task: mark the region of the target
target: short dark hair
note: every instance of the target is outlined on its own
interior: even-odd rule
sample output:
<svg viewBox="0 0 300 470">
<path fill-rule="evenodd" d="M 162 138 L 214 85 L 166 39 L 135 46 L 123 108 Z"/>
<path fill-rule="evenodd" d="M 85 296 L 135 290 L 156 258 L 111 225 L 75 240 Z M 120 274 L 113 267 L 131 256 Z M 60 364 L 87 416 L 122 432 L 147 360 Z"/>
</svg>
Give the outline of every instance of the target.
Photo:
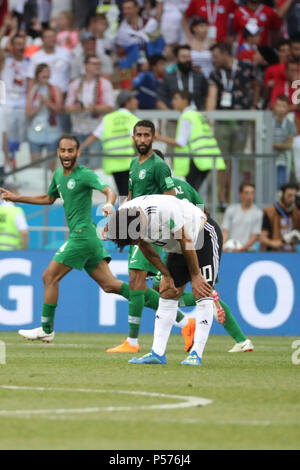
<svg viewBox="0 0 300 470">
<path fill-rule="evenodd" d="M 299 187 L 298 183 L 292 182 L 288 182 L 284 184 L 280 187 L 280 191 L 281 191 L 283 195 L 287 189 L 296 189 L 294 190 L 298 191 Z"/>
<path fill-rule="evenodd" d="M 198 17 L 193 20 L 192 21 L 189 27 L 189 28 L 192 34 L 194 31 L 195 26 L 199 25 L 200 24 L 206 24 L 207 26 L 208 22 L 207 19 L 203 17 Z"/>
<path fill-rule="evenodd" d="M 120 209 L 113 213 L 107 225 L 107 235 L 108 239 L 114 242 L 117 246 L 120 251 L 123 251 L 124 247 L 128 245 L 135 244 L 141 235 L 141 213 L 137 207 L 131 207 L 133 208 Z"/>
<path fill-rule="evenodd" d="M 291 58 L 287 60 L 286 65 L 286 70 L 289 65 L 294 65 L 298 66 L 298 61 L 296 59 L 292 58 Z"/>
<path fill-rule="evenodd" d="M 155 127 L 152 121 L 148 120 L 139 120 L 135 125 L 133 129 L 133 133 L 135 134 L 136 128 L 139 127 L 143 127 L 150 128 L 153 136 L 154 134 L 155 136 Z"/>
<path fill-rule="evenodd" d="M 188 102 L 188 104 L 190 104 L 193 98 L 191 93 L 189 91 L 185 90 L 179 90 L 179 89 L 175 91 L 173 96 L 177 95 L 176 94 L 180 95 L 180 96 L 183 100 L 187 100 Z"/>
<path fill-rule="evenodd" d="M 220 42 L 215 44 L 209 49 L 212 51 L 216 49 L 217 49 L 223 54 L 227 54 L 232 55 L 232 47 L 231 45 L 224 42 Z"/>
<path fill-rule="evenodd" d="M 241 184 L 240 182 L 239 189 L 239 193 L 242 193 L 245 187 L 249 186 L 253 188 L 255 191 L 255 184 L 250 182 L 242 182 Z"/>
<path fill-rule="evenodd" d="M 26 38 L 20 34 L 18 33 L 16 33 L 11 39 L 11 44 L 13 44 L 16 39 L 20 38 L 25 41 L 26 41 Z"/>
<path fill-rule="evenodd" d="M 34 76 L 35 80 L 37 80 L 39 75 L 43 70 L 47 68 L 50 69 L 49 65 L 45 63 L 39 63 L 36 67 L 34 72 Z"/>
<path fill-rule="evenodd" d="M 278 50 L 283 46 L 287 45 L 290 46 L 291 42 L 289 39 L 281 39 L 278 43 L 276 49 Z"/>
<path fill-rule="evenodd" d="M 166 61 L 166 58 L 161 54 L 154 54 L 148 59 L 150 67 L 156 66 L 159 61 Z"/>
<path fill-rule="evenodd" d="M 64 135 L 61 137 L 60 138 L 58 142 L 58 147 L 59 147 L 62 140 L 71 140 L 75 142 L 76 144 L 76 149 L 77 151 L 80 147 L 80 142 L 78 138 L 74 135 Z"/>
<path fill-rule="evenodd" d="M 289 104 L 289 97 L 285 96 L 287 95 L 280 94 L 282 95 L 278 95 L 276 98 L 275 102 L 277 101 L 281 101 L 286 103 Z"/>
<path fill-rule="evenodd" d="M 300 43 L 300 36 L 299 34 L 291 37 L 290 36 L 290 41 L 291 45 L 293 43 Z"/>
<path fill-rule="evenodd" d="M 187 50 L 191 51 L 191 47 L 187 44 L 183 44 L 185 45 L 179 45 L 174 48 L 174 54 L 176 58 L 178 57 L 180 49 L 181 50 Z"/>
<path fill-rule="evenodd" d="M 95 59 L 99 60 L 99 57 L 95 54 L 90 54 L 92 55 L 87 55 L 84 59 L 84 64 L 87 65 L 85 64 L 89 63 L 90 59 L 93 58 L 97 58 Z"/>
</svg>

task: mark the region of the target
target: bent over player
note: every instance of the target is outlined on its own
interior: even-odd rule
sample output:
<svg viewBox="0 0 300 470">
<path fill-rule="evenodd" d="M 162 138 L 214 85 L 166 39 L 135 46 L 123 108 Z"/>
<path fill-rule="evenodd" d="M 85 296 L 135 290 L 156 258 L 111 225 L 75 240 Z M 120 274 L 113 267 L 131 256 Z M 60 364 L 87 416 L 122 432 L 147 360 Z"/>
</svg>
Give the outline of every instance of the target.
<svg viewBox="0 0 300 470">
<path fill-rule="evenodd" d="M 166 364 L 165 351 L 172 327 L 175 321 L 178 307 L 178 300 L 183 293 L 187 283 L 191 280 L 192 292 L 196 299 L 196 323 L 194 341 L 190 354 L 181 364 L 186 365 L 201 365 L 204 348 L 208 338 L 213 319 L 213 310 L 214 306 L 212 292 L 217 277 L 222 247 L 222 234 L 218 225 L 211 219 L 206 217 L 202 210 L 189 202 L 166 195 L 141 196 L 125 203 L 117 212 L 113 213 L 105 229 L 107 237 L 116 243 L 120 249 L 127 245 L 137 244 L 144 255 L 163 275 L 160 285 L 160 293 L 159 306 L 156 314 L 153 345 L 150 353 L 138 359 L 134 357 L 130 362 L 136 364 Z M 151 244 L 163 247 L 168 254 L 166 264 L 163 263 Z"/>
</svg>

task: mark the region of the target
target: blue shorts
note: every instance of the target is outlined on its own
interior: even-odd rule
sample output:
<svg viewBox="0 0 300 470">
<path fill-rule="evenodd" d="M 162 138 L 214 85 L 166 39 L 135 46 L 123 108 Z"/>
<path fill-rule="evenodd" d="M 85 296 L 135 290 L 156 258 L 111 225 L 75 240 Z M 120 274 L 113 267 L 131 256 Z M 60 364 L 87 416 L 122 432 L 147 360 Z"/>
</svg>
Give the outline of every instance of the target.
<svg viewBox="0 0 300 470">
<path fill-rule="evenodd" d="M 29 141 L 30 149 L 31 152 L 34 153 L 41 153 L 44 148 L 46 148 L 48 154 L 49 153 L 56 153 L 58 146 L 58 142 L 56 142 L 49 144 L 39 144 Z"/>
</svg>

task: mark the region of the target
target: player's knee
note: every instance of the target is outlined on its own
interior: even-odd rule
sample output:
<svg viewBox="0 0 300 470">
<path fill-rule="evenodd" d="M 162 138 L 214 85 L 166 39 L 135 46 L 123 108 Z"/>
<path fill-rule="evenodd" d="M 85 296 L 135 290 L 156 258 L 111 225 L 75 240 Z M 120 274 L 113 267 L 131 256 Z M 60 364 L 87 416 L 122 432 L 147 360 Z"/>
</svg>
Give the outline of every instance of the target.
<svg viewBox="0 0 300 470">
<path fill-rule="evenodd" d="M 52 285 L 57 281 L 54 276 L 50 272 L 46 270 L 43 274 L 42 276 L 42 280 L 45 286 L 48 285 Z"/>
</svg>

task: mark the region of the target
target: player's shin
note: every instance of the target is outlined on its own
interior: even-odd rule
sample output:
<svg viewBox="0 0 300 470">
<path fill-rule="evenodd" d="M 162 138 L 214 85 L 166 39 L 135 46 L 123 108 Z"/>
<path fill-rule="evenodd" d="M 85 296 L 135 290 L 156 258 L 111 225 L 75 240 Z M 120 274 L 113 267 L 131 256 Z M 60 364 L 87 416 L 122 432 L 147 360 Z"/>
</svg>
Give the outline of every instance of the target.
<svg viewBox="0 0 300 470">
<path fill-rule="evenodd" d="M 192 351 L 195 351 L 200 358 L 202 358 L 203 353 L 209 334 L 213 320 L 213 298 L 200 298 L 196 303 L 196 323 L 194 341 Z"/>
<path fill-rule="evenodd" d="M 223 325 L 225 329 L 228 333 L 237 343 L 246 341 L 246 338 L 231 312 L 231 311 L 227 304 L 222 300 L 220 300 L 220 304 L 224 310 L 225 311 L 226 317 L 225 321 Z"/>
<path fill-rule="evenodd" d="M 131 290 L 129 298 L 129 313 L 128 317 L 129 329 L 129 339 L 137 339 L 139 334 L 140 324 L 145 301 L 145 290 Z M 131 344 L 134 345 L 136 344 Z"/>
<path fill-rule="evenodd" d="M 176 318 L 178 305 L 178 300 L 160 298 L 159 303 L 158 309 L 156 313 L 153 344 L 152 348 L 155 353 L 161 356 L 165 353 L 167 345 L 171 330 Z"/>
</svg>

